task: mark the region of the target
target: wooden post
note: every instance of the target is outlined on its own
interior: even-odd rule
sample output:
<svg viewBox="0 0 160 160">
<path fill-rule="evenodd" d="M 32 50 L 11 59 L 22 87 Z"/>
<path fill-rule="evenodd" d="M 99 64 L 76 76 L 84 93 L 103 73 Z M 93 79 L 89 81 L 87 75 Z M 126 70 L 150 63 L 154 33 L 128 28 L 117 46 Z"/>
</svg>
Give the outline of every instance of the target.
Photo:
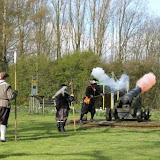
<svg viewBox="0 0 160 160">
<path fill-rule="evenodd" d="M 15 90 L 17 90 L 17 60 L 16 62 L 17 57 L 17 53 L 15 52 L 14 51 L 14 56 L 15 70 Z M 17 141 L 17 108 L 16 97 L 15 100 L 15 141 Z"/>
<path fill-rule="evenodd" d="M 103 95 L 104 93 L 103 98 L 103 111 L 105 108 L 105 85 L 103 85 Z"/>
<path fill-rule="evenodd" d="M 73 110 L 73 115 L 74 127 L 74 131 L 76 131 L 76 125 L 75 114 L 75 110 L 74 103 L 72 101 L 71 103 Z M 71 82 L 69 84 L 70 88 L 71 86 L 71 91 L 72 95 L 74 95 L 73 90 L 73 85 L 72 78 L 73 80 L 72 73 L 72 69 L 70 69 Z"/>
<path fill-rule="evenodd" d="M 74 126 L 74 131 L 76 131 L 76 127 L 75 116 L 75 108 L 73 103 L 72 101 L 73 114 Z"/>
<path fill-rule="evenodd" d="M 76 131 L 76 127 L 75 114 L 75 108 L 73 102 L 71 102 L 71 104 L 73 111 L 73 115 L 74 127 L 74 131 Z M 69 83 L 69 85 L 71 88 L 71 94 L 74 95 L 73 92 L 73 85 L 72 81 Z M 72 79 L 72 77 L 70 78 Z"/>
<path fill-rule="evenodd" d="M 114 107 L 114 93 L 115 92 L 111 91 L 111 109 L 115 108 Z"/>
<path fill-rule="evenodd" d="M 34 114 L 35 106 L 35 99 L 33 94 L 33 101 L 32 105 L 33 103 L 33 107 L 32 110 Z"/>
<path fill-rule="evenodd" d="M 31 98 L 30 96 L 29 103 L 29 113 L 31 113 Z"/>
<path fill-rule="evenodd" d="M 44 96 L 43 98 L 43 115 L 44 113 Z"/>
<path fill-rule="evenodd" d="M 112 102 L 113 104 L 112 97 L 112 90 L 111 92 L 111 100 L 110 98 L 111 103 L 109 104 L 111 104 L 110 108 L 112 109 L 112 104 L 113 106 Z"/>
<path fill-rule="evenodd" d="M 30 113 L 32 113 L 33 109 L 33 96 L 31 96 L 31 108 Z"/>
<path fill-rule="evenodd" d="M 117 90 L 117 100 L 119 100 L 119 90 Z"/>
<path fill-rule="evenodd" d="M 73 114 L 74 126 L 74 131 L 76 131 L 76 127 L 75 116 L 75 108 L 73 102 L 71 103 L 72 105 L 73 110 Z M 71 81 L 72 85 L 71 83 L 71 89 L 72 95 L 74 95 L 73 92 L 73 83 Z"/>
<path fill-rule="evenodd" d="M 38 100 L 36 96 L 35 98 L 36 106 L 36 113 L 38 113 L 38 102 L 37 104 Z"/>
</svg>

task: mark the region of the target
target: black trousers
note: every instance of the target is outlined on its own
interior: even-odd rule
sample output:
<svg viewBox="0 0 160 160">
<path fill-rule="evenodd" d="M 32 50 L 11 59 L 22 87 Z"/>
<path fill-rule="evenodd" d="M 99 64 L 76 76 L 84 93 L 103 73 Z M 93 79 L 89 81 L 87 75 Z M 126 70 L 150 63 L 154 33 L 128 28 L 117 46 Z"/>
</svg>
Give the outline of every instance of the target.
<svg viewBox="0 0 160 160">
<path fill-rule="evenodd" d="M 69 112 L 68 108 L 62 108 L 56 112 L 56 121 L 67 121 L 69 113 Z"/>
<path fill-rule="evenodd" d="M 10 108 L 8 108 L 0 106 L 0 124 L 5 125 L 7 126 L 10 113 Z"/>
<path fill-rule="evenodd" d="M 95 103 L 87 104 L 83 102 L 81 112 L 81 114 L 88 114 L 86 113 L 91 112 L 91 113 L 93 116 L 96 112 L 94 104 Z"/>
</svg>

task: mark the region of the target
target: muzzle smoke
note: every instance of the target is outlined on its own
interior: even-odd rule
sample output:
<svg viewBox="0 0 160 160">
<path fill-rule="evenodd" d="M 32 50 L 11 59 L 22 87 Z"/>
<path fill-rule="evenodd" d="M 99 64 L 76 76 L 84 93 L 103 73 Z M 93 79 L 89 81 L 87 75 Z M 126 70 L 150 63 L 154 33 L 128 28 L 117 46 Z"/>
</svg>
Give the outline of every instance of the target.
<svg viewBox="0 0 160 160">
<path fill-rule="evenodd" d="M 142 92 L 142 93 L 148 91 L 151 87 L 152 89 L 153 84 L 154 86 L 156 82 L 156 77 L 153 73 L 149 72 L 151 73 L 146 74 L 141 78 L 137 81 L 136 86 L 137 88 L 137 86 L 141 88 Z"/>
<path fill-rule="evenodd" d="M 111 89 L 111 90 L 115 91 L 123 89 L 126 89 L 128 92 L 129 88 L 129 76 L 125 74 L 122 75 L 119 80 L 115 81 L 112 77 L 111 79 L 107 74 L 106 75 L 103 69 L 99 67 L 95 67 L 97 68 L 93 68 L 91 74 L 94 78 L 95 78 L 101 83 L 103 83 L 103 85 L 106 85 L 110 87 Z"/>
</svg>

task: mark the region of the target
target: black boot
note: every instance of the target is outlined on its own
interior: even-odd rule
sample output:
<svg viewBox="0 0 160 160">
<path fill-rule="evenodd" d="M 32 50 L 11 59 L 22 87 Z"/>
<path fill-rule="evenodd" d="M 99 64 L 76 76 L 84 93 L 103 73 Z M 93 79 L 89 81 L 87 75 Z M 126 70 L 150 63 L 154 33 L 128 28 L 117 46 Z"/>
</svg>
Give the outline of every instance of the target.
<svg viewBox="0 0 160 160">
<path fill-rule="evenodd" d="M 57 129 L 60 133 L 61 131 L 60 122 L 58 120 L 57 122 Z"/>
<path fill-rule="evenodd" d="M 78 123 L 81 125 L 83 124 L 82 117 L 83 119 L 84 114 L 81 113 L 80 119 Z"/>
<path fill-rule="evenodd" d="M 65 122 L 63 121 L 61 122 L 60 123 L 60 128 L 61 132 L 66 132 L 65 127 L 64 129 L 65 125 Z"/>
<path fill-rule="evenodd" d="M 78 124 L 83 125 L 83 121 L 81 120 L 79 120 Z"/>
<path fill-rule="evenodd" d="M 65 128 L 66 122 L 67 121 L 63 122 L 63 131 L 66 132 Z"/>
<path fill-rule="evenodd" d="M 94 114 L 92 113 L 91 112 L 91 117 L 90 122 L 95 122 L 94 118 Z"/>
</svg>

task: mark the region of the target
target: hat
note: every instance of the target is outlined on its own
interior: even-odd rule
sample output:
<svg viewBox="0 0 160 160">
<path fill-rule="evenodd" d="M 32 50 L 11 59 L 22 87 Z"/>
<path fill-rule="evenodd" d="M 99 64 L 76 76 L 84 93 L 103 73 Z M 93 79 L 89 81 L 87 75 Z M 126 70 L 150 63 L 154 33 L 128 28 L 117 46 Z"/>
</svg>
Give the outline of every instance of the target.
<svg viewBox="0 0 160 160">
<path fill-rule="evenodd" d="M 91 80 L 88 82 L 91 84 L 97 84 L 99 82 L 95 79 Z"/>
<path fill-rule="evenodd" d="M 64 84 L 61 84 L 60 87 L 61 88 L 68 85 Z"/>
<path fill-rule="evenodd" d="M 0 79 L 5 79 L 3 78 L 9 77 L 9 74 L 5 72 L 1 72 L 0 75 Z"/>
<path fill-rule="evenodd" d="M 67 85 L 65 84 L 61 84 L 59 88 L 60 89 L 64 87 L 67 89 Z"/>
</svg>

